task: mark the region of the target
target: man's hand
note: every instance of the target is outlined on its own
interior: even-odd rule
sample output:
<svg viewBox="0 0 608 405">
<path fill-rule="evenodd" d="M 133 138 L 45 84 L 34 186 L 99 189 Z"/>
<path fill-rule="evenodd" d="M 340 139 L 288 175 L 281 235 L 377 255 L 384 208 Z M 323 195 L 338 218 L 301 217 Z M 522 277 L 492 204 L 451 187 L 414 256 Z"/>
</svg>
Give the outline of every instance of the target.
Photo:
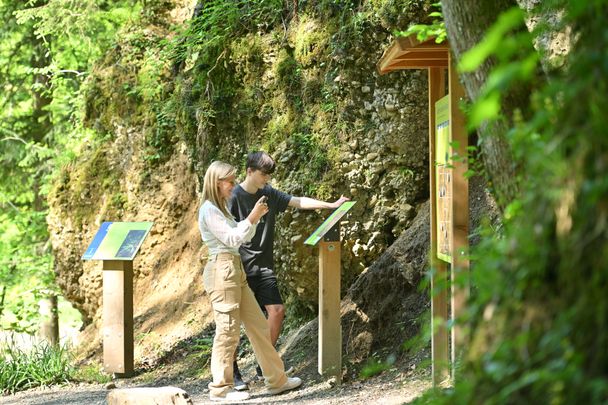
<svg viewBox="0 0 608 405">
<path fill-rule="evenodd" d="M 308 210 L 313 209 L 333 209 L 337 208 L 345 202 L 350 200 L 349 198 L 342 196 L 334 202 L 330 202 L 322 201 L 306 197 L 292 197 L 289 202 L 288 205 L 295 208 Z"/>
<path fill-rule="evenodd" d="M 340 198 L 331 204 L 331 208 L 333 209 L 337 208 L 343 204 L 345 202 L 350 200 L 350 199 L 342 195 Z"/>
</svg>

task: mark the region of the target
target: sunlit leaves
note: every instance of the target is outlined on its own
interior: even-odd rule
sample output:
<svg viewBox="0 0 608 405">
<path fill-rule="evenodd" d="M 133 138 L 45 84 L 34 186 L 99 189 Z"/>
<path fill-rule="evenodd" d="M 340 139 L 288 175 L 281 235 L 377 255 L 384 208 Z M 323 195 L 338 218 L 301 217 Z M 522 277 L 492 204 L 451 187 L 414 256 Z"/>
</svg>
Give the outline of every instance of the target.
<svg viewBox="0 0 608 405">
<path fill-rule="evenodd" d="M 497 21 L 487 32 L 482 41 L 465 53 L 458 64 L 458 70 L 466 74 L 480 68 L 489 58 L 495 58 L 496 66 L 491 70 L 478 98 L 472 106 L 468 118 L 467 125 L 470 130 L 477 128 L 484 122 L 495 120 L 501 117 L 502 96 L 514 85 L 529 81 L 535 73 L 539 60 L 539 54 L 532 47 L 532 36 L 524 26 L 524 12 L 519 7 L 515 7 L 500 15 Z"/>
<path fill-rule="evenodd" d="M 429 16 L 434 18 L 431 24 L 415 24 L 411 26 L 405 31 L 399 31 L 395 32 L 395 36 L 405 36 L 416 35 L 416 39 L 422 42 L 427 40 L 430 38 L 434 38 L 436 43 L 441 43 L 445 41 L 447 37 L 447 32 L 445 27 L 445 23 L 443 19 L 443 15 L 441 11 L 434 11 L 429 14 Z M 431 5 L 440 10 L 442 4 L 438 2 Z"/>
<path fill-rule="evenodd" d="M 508 38 L 513 30 L 522 26 L 524 22 L 524 13 L 519 7 L 514 7 L 507 12 L 500 15 L 496 23 L 487 31 L 482 40 L 465 54 L 463 56 L 458 65 L 459 70 L 463 72 L 470 72 L 476 69 L 489 57 L 493 55 L 508 56 L 514 53 L 517 44 Z"/>
<path fill-rule="evenodd" d="M 46 198 L 52 178 L 62 167 L 76 156 L 83 140 L 92 138 L 91 131 L 83 130 L 78 120 L 83 101 L 80 90 L 93 64 L 114 42 L 116 32 L 132 19 L 137 18 L 141 3 L 128 1 L 48 0 L 46 1 L 0 2 L 0 14 L 4 21 L 0 34 L 0 77 L 3 81 L 0 96 L 0 215 L 2 221 L 0 243 L 0 289 L 4 288 L 6 299 L 1 309 L 0 325 L 21 330 L 30 329 L 37 321 L 37 302 L 40 292 L 54 287 L 54 275 L 46 222 L 47 207 Z"/>
<path fill-rule="evenodd" d="M 523 179 L 521 193 L 504 211 L 499 235 L 488 227 L 481 231 L 482 240 L 475 250 L 472 298 L 468 304 L 474 330 L 465 366 L 453 389 L 431 403 L 556 403 L 604 403 L 608 397 L 606 374 L 608 335 L 606 287 L 608 283 L 608 191 L 605 124 L 608 107 L 608 53 L 608 29 L 605 22 L 606 2 L 570 0 L 545 2 L 537 7 L 550 18 L 559 18 L 574 31 L 574 45 L 563 68 L 549 71 L 550 77 L 535 81 L 539 57 L 531 47 L 532 41 L 546 38 L 548 24 L 529 34 L 514 10 L 501 17 L 482 42 L 472 49 L 460 66 L 468 72 L 489 68 L 491 73 L 480 98 L 471 109 L 472 126 L 498 119 L 507 121 L 500 111 L 507 101 L 502 98 L 517 84 L 527 84 L 524 100 L 507 123 L 506 138 L 519 164 Z"/>
</svg>

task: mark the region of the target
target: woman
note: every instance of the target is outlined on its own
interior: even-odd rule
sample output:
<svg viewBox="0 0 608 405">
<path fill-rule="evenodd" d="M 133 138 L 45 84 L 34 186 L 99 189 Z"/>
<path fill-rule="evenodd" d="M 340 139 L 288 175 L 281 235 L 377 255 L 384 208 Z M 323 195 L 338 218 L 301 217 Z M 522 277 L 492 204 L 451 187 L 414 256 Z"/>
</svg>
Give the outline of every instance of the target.
<svg viewBox="0 0 608 405">
<path fill-rule="evenodd" d="M 257 359 L 262 369 L 269 394 L 277 394 L 297 387 L 302 384 L 298 377 L 288 378 L 285 373 L 283 363 L 271 342 L 268 324 L 247 283 L 238 249 L 242 243 L 250 241 L 254 234 L 258 222 L 269 210 L 262 197 L 256 204 L 246 219 L 237 223 L 229 212 L 226 206 L 235 185 L 235 169 L 227 163 L 216 161 L 209 166 L 204 178 L 202 204 L 199 213 L 199 227 L 204 243 L 208 246 L 209 258 L 203 274 L 204 286 L 210 298 L 213 307 L 216 330 L 212 349 L 211 368 L 213 380 L 209 385 L 211 400 L 239 401 L 249 398 L 249 393 L 233 390 L 233 355 L 239 340 L 241 322 L 250 341 Z"/>
</svg>

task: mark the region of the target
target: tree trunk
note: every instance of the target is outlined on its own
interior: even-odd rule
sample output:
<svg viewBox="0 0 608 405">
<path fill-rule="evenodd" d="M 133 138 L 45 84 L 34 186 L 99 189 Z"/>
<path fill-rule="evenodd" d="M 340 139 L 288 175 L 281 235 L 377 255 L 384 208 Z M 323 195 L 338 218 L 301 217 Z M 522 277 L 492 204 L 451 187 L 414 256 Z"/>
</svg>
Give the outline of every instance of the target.
<svg viewBox="0 0 608 405">
<path fill-rule="evenodd" d="M 59 343 L 59 328 L 58 305 L 58 300 L 56 295 L 51 295 L 44 298 L 39 301 L 39 312 L 41 317 L 39 333 L 41 337 L 53 346 L 57 346 Z"/>
<path fill-rule="evenodd" d="M 1 320 L 4 309 L 4 305 L 6 293 L 6 287 L 4 284 L 2 287 L 2 292 L 0 295 L 0 320 Z"/>
<path fill-rule="evenodd" d="M 502 209 L 518 196 L 519 188 L 517 178 L 517 164 L 513 157 L 506 138 L 506 132 L 510 127 L 509 123 L 514 111 L 527 105 L 528 88 L 514 88 L 505 95 L 502 104 L 502 113 L 508 122 L 498 121 L 482 124 L 478 131 L 480 136 L 480 147 L 488 179 L 498 203 Z M 486 31 L 496 20 L 499 14 L 518 4 L 513 0 L 499 0 L 491 2 L 479 2 L 475 0 L 442 0 L 442 8 L 451 49 L 456 59 L 460 60 L 464 53 L 481 41 Z M 490 58 L 483 63 L 476 71 L 459 75 L 462 81 L 468 97 L 473 101 L 477 100 L 492 68 L 495 64 L 494 60 Z"/>
</svg>

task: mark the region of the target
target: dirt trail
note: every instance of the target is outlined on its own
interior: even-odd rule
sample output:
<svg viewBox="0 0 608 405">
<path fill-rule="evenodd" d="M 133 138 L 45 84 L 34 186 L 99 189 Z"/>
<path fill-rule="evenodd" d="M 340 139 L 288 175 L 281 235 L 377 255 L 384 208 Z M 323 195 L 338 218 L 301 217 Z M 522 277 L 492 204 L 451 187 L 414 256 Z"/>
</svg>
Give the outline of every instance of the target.
<svg viewBox="0 0 608 405">
<path fill-rule="evenodd" d="M 332 387 L 327 381 L 306 379 L 300 389 L 277 396 L 265 395 L 263 386 L 253 383 L 250 391 L 252 398 L 242 403 L 263 404 L 288 404 L 295 403 L 308 405 L 317 404 L 359 404 L 364 405 L 379 404 L 388 405 L 407 404 L 431 387 L 430 377 L 427 370 L 415 373 L 389 370 L 380 375 L 363 381 L 355 381 Z M 0 398 L 0 404 L 39 405 L 54 405 L 75 404 L 100 405 L 106 403 L 105 399 L 109 391 L 105 388 L 105 384 L 82 384 L 59 387 L 35 389 Z M 179 382 L 162 379 L 145 384 L 134 379 L 120 380 L 115 384 L 120 388 L 143 386 L 178 386 L 189 393 L 195 404 L 212 404 L 208 397 L 207 380 L 191 379 Z"/>
</svg>

